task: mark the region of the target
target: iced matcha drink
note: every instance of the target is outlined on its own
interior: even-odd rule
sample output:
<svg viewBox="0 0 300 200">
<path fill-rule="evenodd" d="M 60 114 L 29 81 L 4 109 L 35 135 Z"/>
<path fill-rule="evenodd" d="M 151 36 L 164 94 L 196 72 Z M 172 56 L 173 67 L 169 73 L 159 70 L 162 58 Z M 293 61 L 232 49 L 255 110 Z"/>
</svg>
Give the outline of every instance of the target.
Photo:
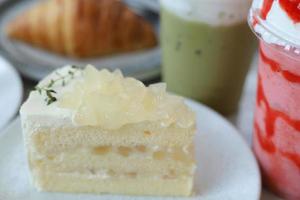
<svg viewBox="0 0 300 200">
<path fill-rule="evenodd" d="M 167 84 L 170 91 L 189 97 L 204 103 L 223 114 L 230 114 L 236 111 L 244 83 L 245 78 L 252 60 L 254 50 L 256 45 L 255 39 L 247 25 L 247 13 L 251 3 L 249 0 L 161 0 L 161 25 L 162 29 L 161 34 L 161 40 L 163 52 L 163 79 Z"/>
</svg>

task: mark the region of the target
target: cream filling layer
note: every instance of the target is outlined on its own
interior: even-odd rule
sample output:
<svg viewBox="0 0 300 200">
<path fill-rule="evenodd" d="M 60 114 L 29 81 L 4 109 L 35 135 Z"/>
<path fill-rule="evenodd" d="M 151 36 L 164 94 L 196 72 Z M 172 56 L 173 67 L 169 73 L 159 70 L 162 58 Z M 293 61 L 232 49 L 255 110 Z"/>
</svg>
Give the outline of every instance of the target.
<svg viewBox="0 0 300 200">
<path fill-rule="evenodd" d="M 64 152 L 54 155 L 43 156 L 41 157 L 35 155 L 31 152 L 29 154 L 29 158 L 31 169 L 38 168 L 46 170 L 44 171 L 67 172 L 78 172 L 86 174 L 95 173 L 104 169 L 110 171 L 115 174 L 130 173 L 154 175 L 163 173 L 167 175 L 172 171 L 172 174 L 189 175 L 193 175 L 195 168 L 194 151 L 193 146 L 177 148 L 166 148 L 139 146 L 134 147 L 97 147 L 86 149 L 88 148 L 77 149 L 72 151 Z"/>
</svg>

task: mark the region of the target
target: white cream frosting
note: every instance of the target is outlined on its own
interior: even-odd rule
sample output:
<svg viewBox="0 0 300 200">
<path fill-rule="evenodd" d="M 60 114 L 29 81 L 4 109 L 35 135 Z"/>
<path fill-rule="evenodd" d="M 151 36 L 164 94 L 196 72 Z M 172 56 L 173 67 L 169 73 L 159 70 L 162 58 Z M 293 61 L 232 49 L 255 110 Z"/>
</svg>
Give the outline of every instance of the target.
<svg viewBox="0 0 300 200">
<path fill-rule="evenodd" d="M 98 126 L 104 129 L 117 129 L 127 124 L 136 123 L 147 121 L 157 121 L 163 126 L 168 126 L 172 124 L 176 124 L 181 127 L 189 127 L 195 125 L 194 114 L 184 103 L 182 98 L 177 96 L 166 93 L 164 84 L 157 84 L 146 87 L 139 81 L 135 79 L 123 77 L 120 71 L 110 72 L 106 70 L 97 71 L 93 66 L 89 66 L 84 70 L 77 70 L 74 75 L 74 78 L 67 80 L 65 85 L 60 81 L 52 86 L 56 92 L 55 96 L 58 100 L 48 106 L 45 101 L 45 94 L 39 94 L 38 91 L 32 91 L 29 97 L 20 110 L 22 121 L 28 121 L 35 124 L 35 127 L 44 126 L 52 127 L 63 126 Z M 66 74 L 73 69 L 69 66 L 61 69 L 53 73 L 38 84 L 41 87 L 49 84 L 51 80 L 55 80 Z"/>
<path fill-rule="evenodd" d="M 162 6 L 169 11 L 187 20 L 192 21 L 205 23 L 214 26 L 225 26 L 248 21 L 247 20 L 248 12 L 251 5 L 252 0 L 160 0 Z"/>
<path fill-rule="evenodd" d="M 263 38 L 266 42 L 271 43 L 282 45 L 287 45 L 284 41 L 280 40 L 283 39 L 289 42 L 298 46 L 300 46 L 300 23 L 294 23 L 294 22 L 282 8 L 278 0 L 274 0 L 274 1 L 270 10 L 264 21 L 264 26 L 270 31 L 265 30 L 265 29 L 262 25 L 258 24 L 254 27 L 255 31 L 259 33 Z M 264 0 L 254 0 L 253 4 L 252 6 L 253 10 L 261 10 Z M 269 31 L 273 33 L 277 35 L 270 34 Z"/>
<path fill-rule="evenodd" d="M 72 117 L 73 113 L 71 110 L 58 107 L 56 102 L 48 106 L 45 101 L 45 94 L 41 95 L 36 91 L 31 91 L 28 98 L 25 102 L 21 107 L 20 111 L 20 115 L 22 120 L 23 127 L 25 130 L 33 127 L 38 128 L 42 126 L 52 127 L 72 126 Z M 61 85 L 53 85 L 53 89 L 58 93 L 54 95 L 58 98 L 60 98 L 65 90 L 69 90 L 67 89 L 73 86 L 71 82 L 64 87 L 61 87 Z M 55 79 L 59 77 L 54 73 L 52 73 L 40 82 L 39 82 L 38 86 L 45 85 L 49 83 L 51 79 Z M 65 74 L 71 67 L 65 67 L 57 71 L 62 74 Z M 77 74 L 74 80 L 78 78 L 79 74 Z M 26 127 L 29 123 L 31 127 Z"/>
</svg>

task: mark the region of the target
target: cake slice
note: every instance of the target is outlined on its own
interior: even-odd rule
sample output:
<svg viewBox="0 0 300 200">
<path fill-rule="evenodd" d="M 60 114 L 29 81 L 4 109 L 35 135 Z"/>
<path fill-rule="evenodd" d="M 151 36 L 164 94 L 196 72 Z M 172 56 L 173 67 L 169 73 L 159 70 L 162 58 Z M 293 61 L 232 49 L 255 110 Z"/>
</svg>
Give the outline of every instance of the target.
<svg viewBox="0 0 300 200">
<path fill-rule="evenodd" d="M 183 98 L 167 93 L 165 84 L 155 84 L 147 87 L 139 81 L 132 78 L 125 78 L 120 71 L 110 72 L 106 70 L 99 71 L 91 66 L 81 69 L 71 66 L 67 66 L 56 71 L 40 82 L 21 108 L 21 117 L 24 139 L 33 183 L 36 188 L 43 191 L 64 192 L 124 194 L 133 195 L 187 196 L 192 194 L 194 173 L 196 169 L 193 142 L 195 131 L 195 115 L 184 103 Z"/>
</svg>

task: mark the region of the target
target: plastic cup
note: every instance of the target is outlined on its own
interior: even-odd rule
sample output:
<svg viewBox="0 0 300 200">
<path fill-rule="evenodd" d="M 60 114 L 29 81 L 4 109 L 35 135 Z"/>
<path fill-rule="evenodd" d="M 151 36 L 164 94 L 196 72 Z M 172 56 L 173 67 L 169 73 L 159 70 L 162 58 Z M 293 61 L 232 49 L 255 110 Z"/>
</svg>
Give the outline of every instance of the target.
<svg viewBox="0 0 300 200">
<path fill-rule="evenodd" d="M 260 17 L 259 13 L 251 9 L 249 19 L 250 25 L 260 42 L 259 52 L 257 97 L 254 124 L 253 147 L 261 168 L 264 183 L 267 187 L 280 196 L 286 199 L 300 200 L 300 52 L 298 47 L 283 36 L 279 35 L 278 32 L 272 30 Z M 255 27 L 259 24 L 259 31 Z"/>
</svg>

